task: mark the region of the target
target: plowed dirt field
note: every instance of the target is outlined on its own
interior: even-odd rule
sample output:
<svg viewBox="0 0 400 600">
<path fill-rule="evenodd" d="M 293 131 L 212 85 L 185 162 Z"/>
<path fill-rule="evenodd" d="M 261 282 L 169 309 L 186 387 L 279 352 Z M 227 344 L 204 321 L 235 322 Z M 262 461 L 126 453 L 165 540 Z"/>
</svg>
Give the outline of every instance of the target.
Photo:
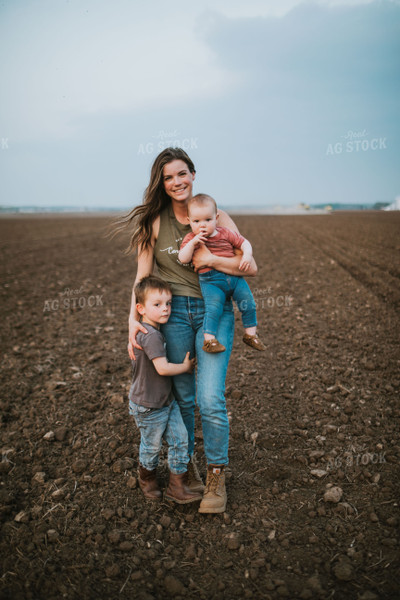
<svg viewBox="0 0 400 600">
<path fill-rule="evenodd" d="M 260 334 L 269 349 L 260 354 L 242 344 L 239 314 L 236 310 L 237 332 L 226 384 L 226 400 L 231 421 L 230 464 L 227 473 L 228 506 L 224 515 L 199 515 L 196 505 L 146 504 L 136 483 L 139 434 L 128 412 L 127 395 L 132 370 L 127 352 L 127 320 L 136 260 L 123 254 L 127 238 L 107 239 L 104 235 L 108 217 L 24 217 L 0 219 L 2 266 L 0 294 L 2 320 L 1 399 L 1 562 L 0 596 L 4 599 L 187 599 L 295 599 L 378 600 L 399 598 L 399 523 L 400 259 L 400 213 L 357 212 L 299 216 L 234 216 L 241 232 L 251 240 L 260 273 L 249 281 L 257 302 Z M 196 419 L 196 449 L 202 475 L 205 471 L 200 418 Z M 159 481 L 165 486 L 167 475 L 164 449 Z"/>
</svg>

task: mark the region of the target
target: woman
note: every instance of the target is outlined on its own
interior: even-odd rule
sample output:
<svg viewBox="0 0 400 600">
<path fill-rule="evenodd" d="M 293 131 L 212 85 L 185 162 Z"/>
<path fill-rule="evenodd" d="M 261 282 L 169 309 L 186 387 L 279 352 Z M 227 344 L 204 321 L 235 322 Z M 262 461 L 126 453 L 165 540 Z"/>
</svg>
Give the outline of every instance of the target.
<svg viewBox="0 0 400 600">
<path fill-rule="evenodd" d="M 226 374 L 234 337 L 234 316 L 231 299 L 226 301 L 217 333 L 218 340 L 225 346 L 226 351 L 218 354 L 210 354 L 202 351 L 204 307 L 197 274 L 190 266 L 181 264 L 178 259 L 179 246 L 185 235 L 191 231 L 187 218 L 187 202 L 192 196 L 195 168 L 188 155 L 180 148 L 167 148 L 156 157 L 151 170 L 150 182 L 144 194 L 143 204 L 133 209 L 125 219 L 123 223 L 135 222 L 135 229 L 130 242 L 131 251 L 138 248 L 138 267 L 134 285 L 144 277 L 151 274 L 156 263 L 160 277 L 169 282 L 173 292 L 171 319 L 161 328 L 167 342 L 167 353 L 169 361 L 176 363 L 182 362 L 187 351 L 197 356 L 197 387 L 195 374 L 185 373 L 173 378 L 174 390 L 189 437 L 190 475 L 189 486 L 194 490 L 204 489 L 193 458 L 194 446 L 195 398 L 199 407 L 202 422 L 204 446 L 207 463 L 207 479 L 203 497 L 199 509 L 200 513 L 214 513 L 225 512 L 227 498 L 225 487 L 224 467 L 228 464 L 229 425 L 224 395 Z M 201 267 L 208 266 L 231 275 L 242 275 L 239 266 L 241 254 L 229 258 L 212 255 L 203 244 L 195 254 L 192 261 L 196 271 Z M 133 291 L 129 321 L 129 356 L 134 360 L 134 348 L 140 348 L 136 341 L 137 331 L 146 331 L 139 322 Z M 220 210 L 219 225 L 238 231 L 233 221 L 224 211 Z M 258 270 L 253 259 L 247 275 L 255 275 Z"/>
</svg>

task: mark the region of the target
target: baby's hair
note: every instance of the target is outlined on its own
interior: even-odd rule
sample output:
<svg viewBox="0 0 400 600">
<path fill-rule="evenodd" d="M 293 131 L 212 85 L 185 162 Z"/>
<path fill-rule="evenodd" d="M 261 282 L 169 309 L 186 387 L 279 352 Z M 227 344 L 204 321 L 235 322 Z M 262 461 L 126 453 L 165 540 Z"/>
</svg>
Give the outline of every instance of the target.
<svg viewBox="0 0 400 600">
<path fill-rule="evenodd" d="M 168 292 L 172 294 L 172 290 L 170 284 L 156 276 L 151 275 L 141 279 L 136 285 L 135 288 L 136 303 L 143 305 L 146 299 L 148 292 L 155 290 L 162 292 Z"/>
<path fill-rule="evenodd" d="M 212 197 L 207 194 L 202 193 L 198 193 L 189 200 L 187 206 L 188 212 L 190 212 L 190 208 L 192 204 L 197 204 L 201 206 L 210 203 L 214 206 L 215 211 L 217 214 L 217 206 L 215 201 Z"/>
</svg>

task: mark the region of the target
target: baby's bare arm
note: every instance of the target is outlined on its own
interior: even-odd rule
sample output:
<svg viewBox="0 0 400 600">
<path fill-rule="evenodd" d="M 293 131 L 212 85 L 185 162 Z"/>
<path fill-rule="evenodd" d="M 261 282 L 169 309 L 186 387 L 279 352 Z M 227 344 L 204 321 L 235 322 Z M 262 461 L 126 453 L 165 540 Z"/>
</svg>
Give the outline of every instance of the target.
<svg viewBox="0 0 400 600">
<path fill-rule="evenodd" d="M 197 241 L 196 242 L 194 237 L 191 241 L 190 241 L 179 251 L 178 258 L 181 263 L 186 264 L 190 262 L 192 258 L 195 248 Z"/>
</svg>

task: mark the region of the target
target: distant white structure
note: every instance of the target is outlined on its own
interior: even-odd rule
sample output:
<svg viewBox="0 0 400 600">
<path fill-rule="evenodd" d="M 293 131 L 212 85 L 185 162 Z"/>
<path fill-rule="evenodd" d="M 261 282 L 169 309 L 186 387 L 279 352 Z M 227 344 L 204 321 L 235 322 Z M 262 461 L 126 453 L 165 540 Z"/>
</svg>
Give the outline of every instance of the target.
<svg viewBox="0 0 400 600">
<path fill-rule="evenodd" d="M 383 209 L 383 210 L 387 211 L 400 210 L 400 196 L 398 196 L 393 203 Z"/>
</svg>

